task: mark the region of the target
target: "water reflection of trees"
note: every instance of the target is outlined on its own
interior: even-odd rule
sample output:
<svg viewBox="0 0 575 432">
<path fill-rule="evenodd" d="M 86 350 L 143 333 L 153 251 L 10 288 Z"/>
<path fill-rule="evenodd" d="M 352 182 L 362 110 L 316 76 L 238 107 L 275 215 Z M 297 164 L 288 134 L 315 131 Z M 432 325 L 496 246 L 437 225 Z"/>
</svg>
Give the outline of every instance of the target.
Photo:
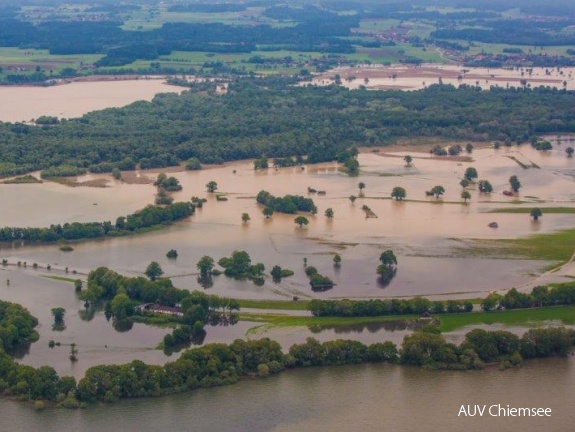
<svg viewBox="0 0 575 432">
<path fill-rule="evenodd" d="M 380 275 L 377 279 L 377 283 L 379 287 L 384 288 L 385 288 L 390 285 L 390 284 L 397 274 L 397 269 L 398 268 L 394 267 L 388 270 L 385 274 Z"/>
<path fill-rule="evenodd" d="M 337 334 L 362 333 L 367 330 L 370 333 L 376 333 L 380 331 L 388 332 L 403 331 L 413 331 L 419 329 L 428 323 L 426 323 L 419 320 L 403 320 L 401 321 L 394 321 L 374 322 L 341 326 L 326 325 L 322 326 L 308 326 L 309 330 L 313 333 L 320 333 L 323 331 L 333 331 Z"/>
<path fill-rule="evenodd" d="M 207 275 L 202 275 L 198 276 L 197 281 L 204 289 L 208 289 L 213 287 L 213 277 L 209 274 L 205 274 Z"/>
</svg>

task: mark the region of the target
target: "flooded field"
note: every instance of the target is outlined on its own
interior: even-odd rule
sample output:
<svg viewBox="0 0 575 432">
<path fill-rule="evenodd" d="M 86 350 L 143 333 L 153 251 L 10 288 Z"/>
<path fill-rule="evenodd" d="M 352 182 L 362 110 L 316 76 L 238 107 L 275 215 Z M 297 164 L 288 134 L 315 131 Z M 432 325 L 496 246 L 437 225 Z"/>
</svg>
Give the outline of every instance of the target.
<svg viewBox="0 0 575 432">
<path fill-rule="evenodd" d="M 532 87 L 545 86 L 571 90 L 575 89 L 575 68 L 571 67 L 553 68 L 544 68 L 540 67 L 530 68 L 486 68 L 466 67 L 459 65 L 436 65 L 424 64 L 420 66 L 398 65 L 385 66 L 377 65 L 336 68 L 315 77 L 312 83 L 322 85 L 332 83 L 335 75 L 339 74 L 344 85 L 350 88 L 356 88 L 363 85 L 370 89 L 387 90 L 391 89 L 406 90 L 412 90 L 421 89 L 440 82 L 457 86 L 463 84 L 474 86 L 479 86 L 484 89 L 488 89 L 492 86 L 507 87 L 519 87 L 528 86 Z"/>
<path fill-rule="evenodd" d="M 29 121 L 44 115 L 65 118 L 79 117 L 88 112 L 113 107 L 119 107 L 127 105 L 138 100 L 151 100 L 156 94 L 170 92 L 179 93 L 183 90 L 182 87 L 166 85 L 163 78 L 158 79 L 82 82 L 46 87 L 38 87 L 0 86 L 0 100 L 4 101 L 0 106 L 0 121 L 10 122 Z"/>
<path fill-rule="evenodd" d="M 207 197 L 208 201 L 192 218 L 159 231 L 137 236 L 77 243 L 71 253 L 62 252 L 57 245 L 15 247 L 2 244 L 0 255 L 11 262 L 27 261 L 62 269 L 66 267 L 85 273 L 98 266 L 107 266 L 127 274 L 140 275 L 151 260 L 159 261 L 167 275 L 181 288 L 202 289 L 197 280 L 196 262 L 205 254 L 218 259 L 237 250 L 246 250 L 255 262 L 262 262 L 269 271 L 276 264 L 295 271 L 294 276 L 276 284 L 269 279 L 263 286 L 216 276 L 211 293 L 239 298 L 290 298 L 295 295 L 304 298 L 374 297 L 459 294 L 478 297 L 493 289 L 507 289 L 532 280 L 548 262 L 525 260 L 503 260 L 466 253 L 466 239 L 494 239 L 515 238 L 573 227 L 573 214 L 545 214 L 545 207 L 575 207 L 575 164 L 564 155 L 565 143 L 544 154 L 526 146 L 499 149 L 486 148 L 474 150 L 469 161 L 434 157 L 414 151 L 366 153 L 359 155 L 362 171 L 359 177 L 350 177 L 333 165 L 327 165 L 254 171 L 251 163 L 243 162 L 192 172 L 174 172 L 184 189 L 172 195 L 177 200 L 189 200 L 191 196 Z M 54 223 L 112 220 L 151 203 L 155 192 L 152 184 L 127 184 L 109 179 L 107 188 L 75 188 L 53 183 L 22 185 L 0 185 L 0 199 L 12 204 L 0 217 L 0 226 L 47 226 Z M 275 195 L 294 194 L 308 195 L 307 186 L 326 191 L 325 196 L 311 195 L 319 210 L 317 215 L 306 215 L 311 223 L 300 229 L 293 223 L 294 215 L 277 214 L 266 220 L 254 197 L 263 188 Z M 466 168 L 471 166 L 477 169 L 480 179 L 488 179 L 494 186 L 493 194 L 481 194 L 471 186 L 471 203 L 462 203 L 460 181 Z M 381 250 L 393 249 L 399 260 L 398 273 L 388 287 L 379 284 L 375 271 Z M 311 292 L 304 270 L 304 259 L 336 283 L 334 289 L 321 293 Z M 492 210 L 511 207 L 543 208 L 544 216 L 536 224 L 525 214 L 487 213 Z M 518 197 L 504 196 L 510 175 L 517 175 L 523 185 Z M 396 186 L 404 187 L 408 193 L 405 203 L 390 200 L 390 190 Z M 205 193 L 205 184 L 212 180 L 218 182 L 218 193 L 227 196 L 228 201 L 217 201 L 214 194 Z M 433 185 L 443 185 L 446 191 L 440 200 L 424 195 Z M 364 196 L 352 204 L 347 197 L 359 194 L 358 182 L 365 183 Z M 405 168 L 402 156 L 409 153 L 414 157 L 413 167 Z M 164 253 L 173 248 L 179 252 L 178 260 L 168 260 Z M 366 218 L 362 205 L 368 205 L 378 218 Z M 333 266 L 334 254 L 340 254 L 343 260 L 340 269 Z M 522 160 L 539 168 L 524 169 L 514 160 Z M 251 216 L 249 223 L 243 225 L 239 216 L 245 212 Z M 332 221 L 324 216 L 326 208 L 332 208 L 335 215 Z M 140 173 L 153 179 L 158 172 Z M 495 221 L 499 226 L 496 230 L 486 225 Z"/>
</svg>

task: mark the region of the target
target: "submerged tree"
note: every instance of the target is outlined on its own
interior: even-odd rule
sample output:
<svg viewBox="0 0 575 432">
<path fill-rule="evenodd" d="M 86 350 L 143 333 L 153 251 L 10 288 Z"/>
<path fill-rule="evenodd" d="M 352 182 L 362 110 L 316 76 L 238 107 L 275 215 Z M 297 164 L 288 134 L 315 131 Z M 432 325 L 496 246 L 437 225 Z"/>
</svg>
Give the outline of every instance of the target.
<svg viewBox="0 0 575 432">
<path fill-rule="evenodd" d="M 436 197 L 437 200 L 441 195 L 442 195 L 446 192 L 445 191 L 444 187 L 440 185 L 436 185 L 431 189 L 430 193 Z"/>
<path fill-rule="evenodd" d="M 478 183 L 478 188 L 481 193 L 491 193 L 493 190 L 493 188 L 490 182 L 486 180 L 480 180 Z"/>
<path fill-rule="evenodd" d="M 350 194 L 349 199 L 352 204 L 354 204 L 357 198 L 355 195 L 351 195 Z"/>
<path fill-rule="evenodd" d="M 464 177 L 465 178 L 471 182 L 472 181 L 478 177 L 478 174 L 476 169 L 472 167 L 468 167 L 465 172 Z"/>
<path fill-rule="evenodd" d="M 402 187 L 397 186 L 399 187 L 394 187 L 391 193 L 391 197 L 395 199 L 396 201 L 400 201 L 406 198 L 406 190 Z"/>
<path fill-rule="evenodd" d="M 467 203 L 467 200 L 471 199 L 471 195 L 468 191 L 464 190 L 461 195 L 461 198 L 465 201 L 463 202 Z"/>
<path fill-rule="evenodd" d="M 517 176 L 514 175 L 510 177 L 509 182 L 510 185 L 512 190 L 517 193 L 521 187 L 521 184 Z"/>
<path fill-rule="evenodd" d="M 410 167 L 412 164 L 413 159 L 410 155 L 406 155 L 403 159 L 406 163 L 406 167 Z"/>
<path fill-rule="evenodd" d="M 334 216 L 334 212 L 332 208 L 327 208 L 325 212 L 325 216 L 329 219 L 332 219 Z"/>
<path fill-rule="evenodd" d="M 460 184 L 464 190 L 466 188 L 470 185 L 470 181 L 467 179 L 465 178 L 460 181 Z"/>
<path fill-rule="evenodd" d="M 565 150 L 566 153 L 569 158 L 573 157 L 573 154 L 575 151 L 573 148 L 574 147 L 567 147 Z"/>
<path fill-rule="evenodd" d="M 530 213 L 530 215 L 533 219 L 534 221 L 538 221 L 539 217 L 543 216 L 542 215 L 542 213 L 541 209 L 537 208 L 533 208 Z"/>
<path fill-rule="evenodd" d="M 218 188 L 218 186 L 216 182 L 215 181 L 211 181 L 206 184 L 207 191 L 210 193 L 214 193 Z"/>
<path fill-rule="evenodd" d="M 340 255 L 338 254 L 336 254 L 333 258 L 333 262 L 335 267 L 340 267 L 341 265 L 342 259 Z"/>
<path fill-rule="evenodd" d="M 274 211 L 269 207 L 265 207 L 267 208 L 264 208 L 263 212 L 262 212 L 265 218 L 267 219 L 271 217 L 273 215 Z"/>
<path fill-rule="evenodd" d="M 301 229 L 304 225 L 308 225 L 309 224 L 309 220 L 305 217 L 303 216 L 299 216 L 294 219 L 294 221 Z"/>
<path fill-rule="evenodd" d="M 241 218 L 242 222 L 245 224 L 250 221 L 251 218 L 250 217 L 248 213 L 242 213 Z"/>
<path fill-rule="evenodd" d="M 207 276 L 211 274 L 215 264 L 215 262 L 213 258 L 209 256 L 204 256 L 198 261 L 197 266 L 197 268 L 202 276 Z"/>
</svg>

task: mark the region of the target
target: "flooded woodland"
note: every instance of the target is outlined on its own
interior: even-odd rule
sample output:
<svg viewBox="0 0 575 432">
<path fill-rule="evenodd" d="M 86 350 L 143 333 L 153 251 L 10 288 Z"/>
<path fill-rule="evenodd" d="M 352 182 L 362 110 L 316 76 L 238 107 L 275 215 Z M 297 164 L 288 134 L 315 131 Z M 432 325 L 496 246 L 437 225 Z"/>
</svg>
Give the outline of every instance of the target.
<svg viewBox="0 0 575 432">
<path fill-rule="evenodd" d="M 151 232 L 127 237 L 74 243 L 72 252 L 61 251 L 59 245 L 0 245 L 0 257 L 11 264 L 0 268 L 0 298 L 24 305 L 39 321 L 40 340 L 15 354 L 21 363 L 37 366 L 49 364 L 60 374 L 81 377 L 90 366 L 107 363 L 125 363 L 138 358 L 147 363 L 163 364 L 179 355 L 166 356 L 157 346 L 170 329 L 135 323 L 131 329 L 115 329 L 102 312 L 86 310 L 74 292 L 74 284 L 54 277 L 83 278 L 90 270 L 103 265 L 128 276 L 142 275 L 149 262 L 157 260 L 176 287 L 241 299 L 291 300 L 294 296 L 301 299 L 382 298 L 423 296 L 434 299 L 483 298 L 489 291 L 532 287 L 554 262 L 498 253 L 479 254 L 474 246 L 488 240 L 513 239 L 573 228 L 573 213 L 545 213 L 545 208 L 575 208 L 575 160 L 565 157 L 565 150 L 575 139 L 552 136 L 553 150 L 541 152 L 527 145 L 496 148 L 475 143 L 474 152 L 456 157 L 432 157 L 428 151 L 436 142 L 363 149 L 359 154 L 360 175 L 350 176 L 334 163 L 254 171 L 253 161 L 242 161 L 191 171 L 175 168 L 163 170 L 180 181 L 183 190 L 172 194 L 175 201 L 188 201 L 194 195 L 208 200 L 190 219 Z M 109 175 L 88 174 L 65 184 L 47 181 L 36 184 L 0 184 L 0 226 L 41 227 L 67 222 L 112 221 L 153 203 L 156 191 L 152 183 L 161 170 L 127 172 L 120 181 Z M 329 328 L 286 327 L 269 328 L 247 320 L 235 325 L 208 327 L 205 342 L 230 342 L 237 338 L 271 337 L 287 347 L 310 336 L 323 340 L 342 338 L 371 342 L 389 340 L 398 343 L 413 330 L 404 323 L 385 323 Z M 246 250 L 254 262 L 263 262 L 267 275 L 275 264 L 296 273 L 276 283 L 268 275 L 263 286 L 214 275 L 212 287 L 205 289 L 198 281 L 197 261 L 206 254 L 217 260 L 237 250 Z M 256 384 L 263 393 L 285 385 L 299 396 L 307 373 L 331 392 L 351 378 L 365 383 L 373 375 L 419 388 L 420 372 L 361 367 L 350 375 L 329 371 L 308 371 Z M 318 209 L 317 215 L 305 214 L 310 224 L 300 229 L 294 222 L 294 215 L 276 213 L 266 219 L 254 196 L 263 189 L 277 196 L 302 195 L 313 199 Z M 86 87 L 95 99 L 78 97 L 92 109 L 101 108 L 94 100 L 119 87 L 148 86 L 137 98 L 150 97 L 166 88 L 158 81 L 129 83 L 85 83 L 57 87 L 53 90 L 81 94 Z M 493 185 L 493 194 L 483 194 L 470 185 L 471 200 L 463 204 L 460 182 L 467 167 L 473 167 Z M 398 272 L 388 285 L 379 282 L 376 272 L 380 253 L 393 248 L 398 259 Z M 332 290 L 313 293 L 304 270 L 304 260 L 336 283 Z M 0 111 L 1 120 L 31 118 L 41 114 L 72 116 L 84 111 L 57 111 L 45 112 Z M 53 331 L 50 309 L 61 306 L 67 310 L 64 330 Z M 508 208 L 542 208 L 543 216 L 535 223 L 527 213 L 493 213 Z M 517 196 L 504 195 L 510 175 L 517 175 L 523 186 Z M 181 402 L 219 396 L 237 389 L 222 389 L 177 399 Z M 314 430 L 318 418 L 308 419 L 302 413 L 296 430 Z M 251 430 L 291 430 L 287 424 L 252 425 Z M 406 188 L 407 200 L 396 202 L 389 195 L 395 186 Z M 25 95 L 53 89 L 1 88 L 0 92 L 15 92 Z M 556 360 L 569 378 L 573 382 L 573 360 Z M 484 377 L 476 374 L 467 385 L 457 377 L 450 384 L 471 388 Z M 575 276 L 573 266 L 565 272 L 544 280 L 564 281 Z M 426 196 L 425 191 L 442 184 L 446 193 L 440 198 Z M 78 345 L 80 362 L 68 361 L 68 345 Z M 2 414 L 21 410 L 10 402 L 0 402 Z M 450 342 L 461 342 L 464 331 L 445 335 Z M 217 181 L 217 193 L 206 193 L 206 183 Z M 170 248 L 178 251 L 177 260 L 165 258 Z M 130 404 L 157 403 L 136 401 L 118 405 L 122 412 Z M 362 206 L 367 205 L 376 216 L 367 218 Z M 332 258 L 339 253 L 342 266 L 335 267 Z M 498 374 L 492 372 L 487 382 L 499 382 Z M 333 220 L 323 216 L 327 208 L 333 209 Z M 122 105 L 134 97 L 122 92 Z M 251 215 L 248 224 L 241 221 L 242 212 Z M 408 167 L 403 159 L 408 154 L 414 159 Z M 310 188 L 326 192 L 320 195 L 307 193 Z M 245 382 L 239 390 L 253 394 Z M 494 391 L 488 384 L 482 398 Z M 340 377 L 328 385 L 332 372 Z M 49 349 L 48 340 L 62 344 Z M 534 367 L 516 372 L 529 375 Z M 408 385 L 403 397 L 411 399 Z M 217 200 L 216 195 L 225 196 L 227 201 Z M 14 265 L 27 262 L 27 269 Z M 107 107 L 117 103 L 107 98 Z M 41 421 L 34 416 L 25 421 Z M 359 196 L 352 204 L 350 195 Z M 487 226 L 496 221 L 497 229 Z M 36 262 L 42 269 L 31 268 Z M 90 410 L 80 416 L 90 417 Z"/>
</svg>

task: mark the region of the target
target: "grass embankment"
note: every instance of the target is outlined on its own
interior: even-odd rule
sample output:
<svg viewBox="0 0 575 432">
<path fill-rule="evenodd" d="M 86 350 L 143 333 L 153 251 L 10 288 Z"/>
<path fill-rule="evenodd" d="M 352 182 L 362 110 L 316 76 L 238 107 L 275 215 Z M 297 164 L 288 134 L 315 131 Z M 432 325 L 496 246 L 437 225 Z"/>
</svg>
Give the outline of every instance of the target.
<svg viewBox="0 0 575 432">
<path fill-rule="evenodd" d="M 505 325 L 531 325 L 538 322 L 549 321 L 560 321 L 566 325 L 575 325 L 575 306 L 559 306 L 540 308 L 503 311 L 477 312 L 436 315 L 440 320 L 439 329 L 443 332 L 448 332 L 472 325 L 489 325 L 498 323 Z M 410 321 L 419 319 L 418 315 L 397 315 L 362 317 L 307 317 L 276 314 L 263 314 L 241 313 L 240 320 L 263 323 L 271 327 L 339 327 L 384 322 Z"/>
<path fill-rule="evenodd" d="M 544 215 L 547 214 L 575 214 L 575 207 L 540 207 L 540 208 Z M 499 213 L 522 214 L 530 214 L 532 208 L 505 208 L 493 209 L 486 212 L 487 213 Z"/>
<path fill-rule="evenodd" d="M 261 309 L 280 310 L 308 310 L 309 301 L 303 300 L 295 301 L 273 300 L 238 300 L 241 308 Z"/>
<path fill-rule="evenodd" d="M 317 326 L 327 326 L 331 327 L 338 326 L 344 326 L 382 322 L 404 321 L 417 319 L 418 315 L 397 315 L 381 316 L 359 317 L 324 317 L 302 316 L 295 316 L 276 314 L 264 314 L 240 313 L 240 320 L 265 323 L 277 327 Z"/>
<path fill-rule="evenodd" d="M 446 314 L 438 316 L 441 322 L 439 328 L 443 332 L 449 332 L 469 325 L 494 324 L 498 323 L 506 325 L 526 325 L 538 322 L 547 321 L 560 321 L 564 324 L 569 325 L 575 324 L 575 306 L 558 306 L 556 307 L 551 307 L 528 309 L 501 311 L 478 312 L 455 314 Z"/>
</svg>

